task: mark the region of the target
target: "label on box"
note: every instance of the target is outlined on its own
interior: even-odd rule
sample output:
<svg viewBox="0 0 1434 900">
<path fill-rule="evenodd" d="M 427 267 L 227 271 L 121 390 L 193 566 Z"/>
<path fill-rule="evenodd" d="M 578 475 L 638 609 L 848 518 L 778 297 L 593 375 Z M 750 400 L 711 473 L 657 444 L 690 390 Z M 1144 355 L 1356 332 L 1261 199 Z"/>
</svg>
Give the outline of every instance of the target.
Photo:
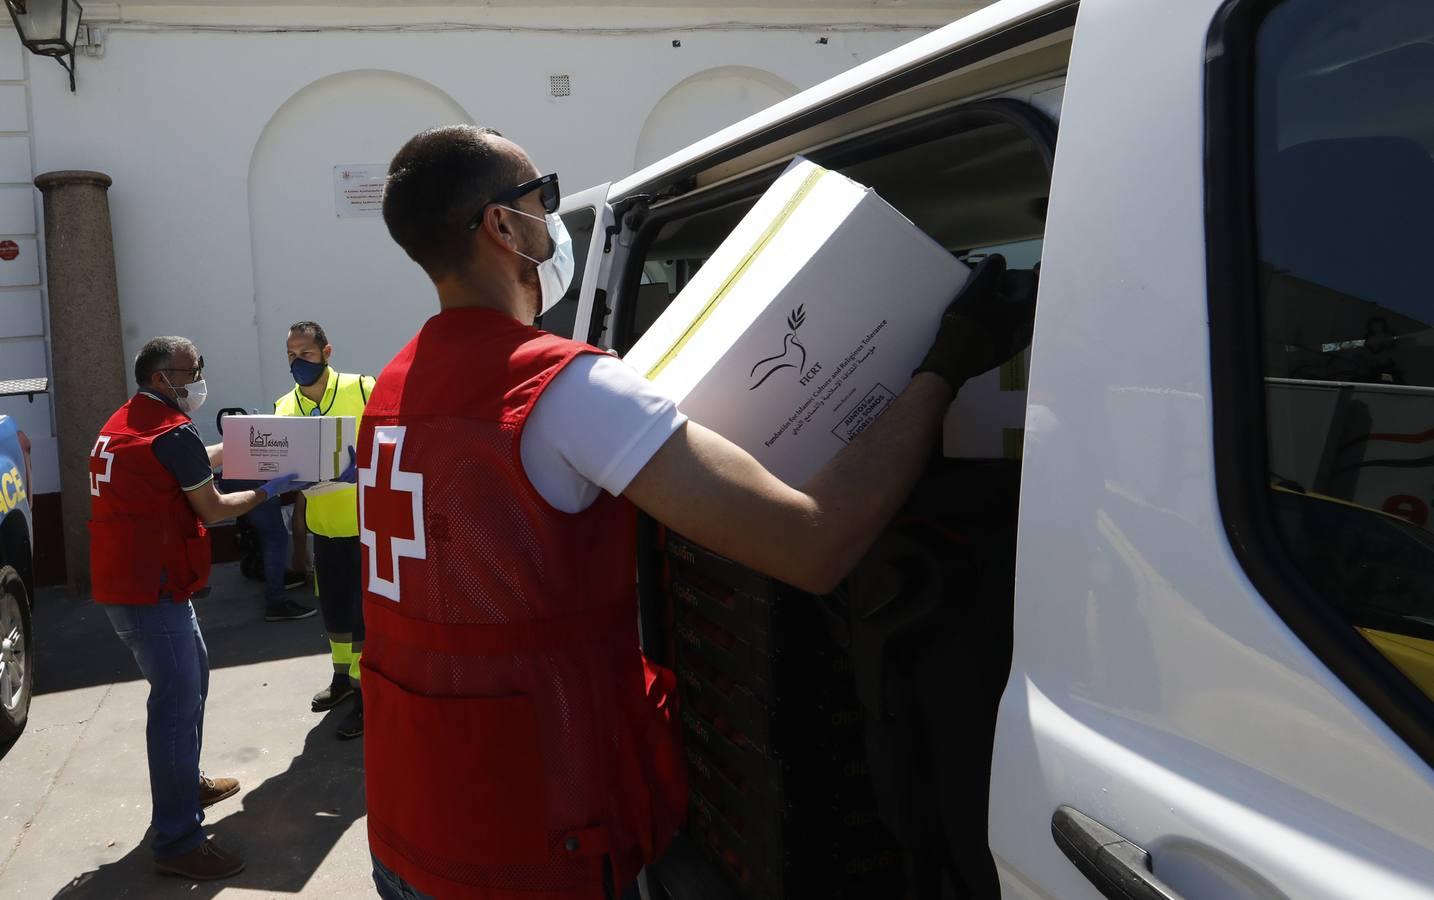
<svg viewBox="0 0 1434 900">
<path fill-rule="evenodd" d="M 863 431 L 895 401 L 895 395 L 883 385 L 877 384 L 840 422 L 832 432 L 845 443 L 848 443 Z"/>
<path fill-rule="evenodd" d="M 289 456 L 290 442 L 288 437 L 275 437 L 271 431 L 264 431 L 250 424 L 248 431 L 248 456 L 254 463 L 254 467 L 259 473 L 281 475 L 281 463 L 286 462 Z"/>
</svg>

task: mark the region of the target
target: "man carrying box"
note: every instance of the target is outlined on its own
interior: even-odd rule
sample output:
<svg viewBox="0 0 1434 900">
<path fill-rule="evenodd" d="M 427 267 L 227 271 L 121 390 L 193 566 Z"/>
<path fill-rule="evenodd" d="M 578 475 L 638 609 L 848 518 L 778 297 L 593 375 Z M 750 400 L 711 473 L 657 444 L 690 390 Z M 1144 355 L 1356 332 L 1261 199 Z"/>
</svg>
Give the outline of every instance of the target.
<svg viewBox="0 0 1434 900">
<path fill-rule="evenodd" d="M 92 591 L 151 686 L 146 730 L 156 865 L 158 871 L 201 881 L 232 876 L 244 868 L 243 860 L 218 848 L 202 833 L 203 809 L 239 792 L 235 778 L 203 778 L 199 766 L 209 671 L 207 651 L 190 598 L 207 585 L 211 553 L 204 524 L 242 515 L 296 485 L 294 474 L 280 476 L 255 489 L 221 495 L 215 487 L 211 469 L 222 462 L 222 445 L 205 448 L 190 418 L 207 397 L 202 358 L 191 341 L 181 337 L 157 337 L 144 344 L 133 365 L 139 390 L 100 430 L 90 456 Z"/>
<path fill-rule="evenodd" d="M 671 704 L 672 675 L 642 658 L 636 632 L 635 539 L 637 509 L 734 560 L 816 594 L 830 591 L 859 560 L 906 498 L 934 448 L 954 393 L 967 379 L 997 366 L 1028 344 L 1033 324 L 1034 277 L 1007 276 L 999 256 L 982 263 L 950 304 L 919 371 L 888 409 L 799 490 L 778 480 L 735 444 L 689 420 L 642 376 L 600 350 L 536 330 L 532 322 L 564 296 L 573 273 L 571 248 L 560 218 L 557 175 L 540 175 L 521 148 L 488 129 L 454 126 L 419 133 L 391 163 L 382 212 L 391 235 L 434 281 L 441 309 L 384 370 L 366 411 L 358 449 L 365 611 L 371 631 L 364 664 L 369 716 L 379 723 L 365 745 L 370 844 L 381 897 L 513 898 L 540 890 L 544 897 L 582 899 L 633 895 L 637 871 L 662 852 L 685 814 L 685 770 Z"/>
<path fill-rule="evenodd" d="M 338 727 L 336 737 L 347 740 L 363 735 L 363 710 L 359 663 L 365 639 L 360 578 L 360 556 L 356 490 L 349 487 L 304 495 L 304 523 L 314 538 L 314 564 L 318 597 L 330 645 L 333 668 L 331 683 L 312 697 L 312 711 L 327 711 L 352 695 L 356 699 L 352 709 Z M 300 321 L 291 326 L 285 343 L 295 387 L 275 401 L 275 414 L 289 416 L 346 416 L 360 420 L 376 380 L 370 376 L 338 373 L 328 365 L 333 350 L 322 327 L 314 321 Z"/>
</svg>

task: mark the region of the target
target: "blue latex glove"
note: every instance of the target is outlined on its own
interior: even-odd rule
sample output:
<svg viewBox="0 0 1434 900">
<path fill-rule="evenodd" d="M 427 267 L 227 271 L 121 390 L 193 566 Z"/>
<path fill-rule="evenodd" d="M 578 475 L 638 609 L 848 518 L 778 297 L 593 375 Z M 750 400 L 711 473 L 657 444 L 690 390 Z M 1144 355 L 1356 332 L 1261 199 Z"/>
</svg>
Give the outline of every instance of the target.
<svg viewBox="0 0 1434 900">
<path fill-rule="evenodd" d="M 337 477 L 336 481 L 352 484 L 356 484 L 358 480 L 355 449 L 349 446 L 348 450 L 350 462 L 347 468 Z"/>
<path fill-rule="evenodd" d="M 259 489 L 268 498 L 272 498 L 293 490 L 304 490 L 313 486 L 312 482 L 299 481 L 296 473 L 289 473 L 277 477 L 263 484 Z"/>
</svg>

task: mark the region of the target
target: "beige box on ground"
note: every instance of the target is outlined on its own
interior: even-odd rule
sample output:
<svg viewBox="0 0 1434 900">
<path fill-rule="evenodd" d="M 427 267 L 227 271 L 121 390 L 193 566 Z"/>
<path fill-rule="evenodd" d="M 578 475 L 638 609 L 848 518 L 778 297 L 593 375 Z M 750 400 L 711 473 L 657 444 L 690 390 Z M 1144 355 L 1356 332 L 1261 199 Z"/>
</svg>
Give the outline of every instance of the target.
<svg viewBox="0 0 1434 900">
<path fill-rule="evenodd" d="M 968 277 L 970 269 L 868 188 L 800 157 L 781 175 L 624 359 L 664 391 L 694 420 L 734 441 L 789 485 L 800 486 L 889 407 L 929 348 L 944 310 Z"/>
<path fill-rule="evenodd" d="M 354 417 L 325 416 L 303 417 L 268 415 L 229 415 L 222 419 L 224 478 L 229 479 L 268 479 L 291 472 L 297 473 L 300 481 L 322 482 L 334 480 L 349 464 L 348 448 L 356 445 Z"/>
</svg>

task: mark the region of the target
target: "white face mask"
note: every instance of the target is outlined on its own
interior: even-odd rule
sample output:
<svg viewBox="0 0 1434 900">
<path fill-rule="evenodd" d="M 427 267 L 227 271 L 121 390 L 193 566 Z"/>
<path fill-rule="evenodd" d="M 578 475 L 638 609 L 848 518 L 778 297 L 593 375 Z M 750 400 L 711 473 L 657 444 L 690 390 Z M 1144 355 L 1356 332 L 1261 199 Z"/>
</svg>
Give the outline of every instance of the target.
<svg viewBox="0 0 1434 900">
<path fill-rule="evenodd" d="M 176 393 L 176 404 L 181 411 L 191 415 L 202 407 L 207 397 L 207 384 L 202 378 L 182 387 L 186 395 L 180 396 L 179 391 L 165 375 L 166 384 Z"/>
<path fill-rule="evenodd" d="M 547 312 L 562 299 L 570 287 L 575 270 L 575 263 L 570 236 L 560 216 L 555 213 L 541 217 L 507 206 L 502 208 L 536 220 L 545 221 L 554 246 L 553 254 L 548 260 L 540 261 L 515 250 L 518 254 L 536 265 L 541 287 L 540 316 Z"/>
</svg>

